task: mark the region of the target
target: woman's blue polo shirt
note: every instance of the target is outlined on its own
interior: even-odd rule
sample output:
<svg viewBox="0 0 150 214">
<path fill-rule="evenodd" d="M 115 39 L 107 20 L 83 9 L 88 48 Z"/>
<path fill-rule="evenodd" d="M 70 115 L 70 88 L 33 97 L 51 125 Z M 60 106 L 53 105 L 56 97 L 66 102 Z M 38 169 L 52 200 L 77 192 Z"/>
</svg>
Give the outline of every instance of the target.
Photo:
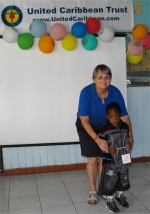
<svg viewBox="0 0 150 214">
<path fill-rule="evenodd" d="M 80 94 L 78 109 L 78 116 L 89 116 L 89 122 L 96 124 L 101 124 L 105 122 L 106 122 L 106 116 L 105 109 L 107 105 L 111 102 L 116 102 L 120 105 L 122 113 L 122 116 L 128 115 L 128 113 L 125 104 L 124 99 L 119 89 L 112 85 L 109 85 L 108 90 L 108 96 L 104 99 L 105 103 L 102 103 L 102 99 L 97 95 L 95 88 L 95 83 L 93 83 L 83 88 Z"/>
</svg>

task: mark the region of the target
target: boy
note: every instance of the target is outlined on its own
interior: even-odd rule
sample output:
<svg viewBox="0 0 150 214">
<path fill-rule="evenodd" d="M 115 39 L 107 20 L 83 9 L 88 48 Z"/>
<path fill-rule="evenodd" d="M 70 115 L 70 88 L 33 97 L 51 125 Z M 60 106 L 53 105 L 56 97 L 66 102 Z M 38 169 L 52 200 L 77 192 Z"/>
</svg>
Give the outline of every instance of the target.
<svg viewBox="0 0 150 214">
<path fill-rule="evenodd" d="M 113 147 L 112 143 L 108 142 L 109 137 L 110 135 L 113 139 L 113 135 L 119 134 L 119 132 L 121 137 L 121 133 L 129 135 L 128 134 L 129 129 L 128 125 L 121 120 L 121 109 L 118 103 L 112 102 L 106 106 L 106 114 L 107 122 L 101 126 L 98 134 L 100 138 L 104 139 L 107 141 L 109 148 L 109 153 L 103 152 L 103 167 L 102 171 L 100 187 L 98 193 L 99 194 L 103 196 L 106 200 L 106 206 L 112 214 L 113 213 L 118 213 L 119 209 L 116 204 L 115 201 L 123 207 L 127 208 L 129 205 L 126 198 L 123 193 L 123 191 L 129 190 L 130 186 L 129 180 L 128 169 L 127 164 L 121 164 L 116 166 L 115 163 L 115 157 L 122 149 L 128 151 L 126 150 L 131 150 L 131 145 L 129 142 L 123 147 L 121 146 L 121 148 L 117 149 Z M 113 198 L 113 194 L 116 192 L 115 200 Z M 122 143 L 121 141 L 121 145 L 124 145 Z"/>
</svg>

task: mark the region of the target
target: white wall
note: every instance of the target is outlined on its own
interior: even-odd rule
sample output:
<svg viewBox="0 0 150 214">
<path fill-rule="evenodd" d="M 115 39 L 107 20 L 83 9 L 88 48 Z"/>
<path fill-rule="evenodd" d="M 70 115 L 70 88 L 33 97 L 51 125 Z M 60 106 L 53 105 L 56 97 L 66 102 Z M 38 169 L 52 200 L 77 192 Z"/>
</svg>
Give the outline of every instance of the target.
<svg viewBox="0 0 150 214">
<path fill-rule="evenodd" d="M 75 128 L 75 124 L 79 95 L 81 89 L 92 82 L 92 73 L 94 68 L 99 64 L 106 64 L 111 68 L 113 77 L 111 82 L 120 89 L 126 101 L 126 83 L 125 38 L 115 38 L 110 42 L 106 43 L 98 40 L 98 47 L 93 51 L 88 51 L 83 48 L 81 44 L 81 39 L 78 39 L 78 44 L 76 49 L 72 51 L 67 51 L 62 48 L 60 41 L 56 43 L 56 48 L 51 54 L 43 54 L 38 48 L 38 39 L 35 39 L 35 45 L 30 49 L 25 51 L 20 49 L 16 43 L 11 44 L 6 42 L 2 39 L 0 39 L 0 61 L 0 119 L 0 145 L 23 144 L 52 143 L 63 142 L 74 142 L 78 141 L 78 136 Z"/>
</svg>

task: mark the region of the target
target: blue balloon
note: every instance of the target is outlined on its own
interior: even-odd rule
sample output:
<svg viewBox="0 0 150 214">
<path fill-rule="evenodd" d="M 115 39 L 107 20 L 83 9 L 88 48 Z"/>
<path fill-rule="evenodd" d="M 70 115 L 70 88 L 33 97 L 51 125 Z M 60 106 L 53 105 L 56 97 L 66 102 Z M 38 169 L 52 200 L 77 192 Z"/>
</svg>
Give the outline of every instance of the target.
<svg viewBox="0 0 150 214">
<path fill-rule="evenodd" d="M 89 51 L 93 50 L 97 47 L 98 43 L 98 42 L 97 38 L 92 34 L 88 33 L 81 39 L 81 41 L 83 48 Z"/>
<path fill-rule="evenodd" d="M 33 36 L 38 38 L 42 36 L 46 33 L 47 28 L 45 23 L 41 20 L 36 20 L 31 23 L 29 28 L 30 32 Z"/>
<path fill-rule="evenodd" d="M 87 32 L 87 28 L 85 24 L 81 22 L 77 22 L 73 24 L 71 29 L 71 33 L 77 38 L 81 38 L 85 36 Z"/>
</svg>

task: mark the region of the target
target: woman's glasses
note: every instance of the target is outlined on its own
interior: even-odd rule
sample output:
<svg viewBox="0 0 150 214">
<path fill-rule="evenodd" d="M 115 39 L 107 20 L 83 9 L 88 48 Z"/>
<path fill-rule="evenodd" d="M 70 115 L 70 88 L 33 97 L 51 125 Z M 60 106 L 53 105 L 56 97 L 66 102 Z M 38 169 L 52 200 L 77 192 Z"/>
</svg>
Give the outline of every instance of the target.
<svg viewBox="0 0 150 214">
<path fill-rule="evenodd" d="M 110 80 L 111 77 L 109 75 L 103 76 L 101 76 L 101 75 L 96 77 L 100 80 L 104 79 L 105 80 Z"/>
</svg>

